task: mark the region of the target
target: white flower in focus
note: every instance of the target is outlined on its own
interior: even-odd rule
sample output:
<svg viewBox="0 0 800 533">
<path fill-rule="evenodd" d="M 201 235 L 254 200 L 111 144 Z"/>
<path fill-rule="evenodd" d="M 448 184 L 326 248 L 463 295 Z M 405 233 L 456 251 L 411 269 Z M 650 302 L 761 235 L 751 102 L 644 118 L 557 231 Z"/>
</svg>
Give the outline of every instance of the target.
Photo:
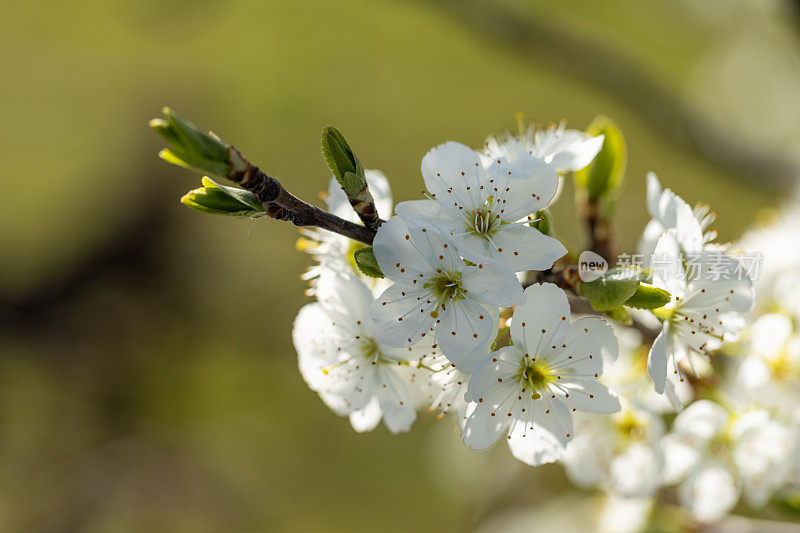
<svg viewBox="0 0 800 533">
<path fill-rule="evenodd" d="M 298 241 L 298 248 L 310 254 L 318 264 L 310 267 L 302 277 L 314 284 L 324 270 L 332 270 L 343 273 L 360 275 L 360 272 L 352 260 L 353 252 L 363 245 L 342 235 L 318 228 L 308 227 L 300 230 L 304 237 Z M 365 176 L 379 216 L 385 220 L 392 215 L 393 204 L 389 183 L 385 175 L 377 170 L 365 170 Z M 331 178 L 326 199 L 328 212 L 351 222 L 361 224 L 360 220 L 350 204 L 345 193 L 335 178 Z M 381 284 L 376 278 L 360 277 L 372 288 Z"/>
<path fill-rule="evenodd" d="M 663 462 L 660 445 L 664 430 L 662 419 L 643 409 L 627 404 L 621 412 L 611 415 L 575 414 L 575 437 L 568 445 L 562 461 L 572 482 L 582 488 L 601 488 L 606 491 L 628 498 L 646 497 L 653 496 L 661 485 Z"/>
<path fill-rule="evenodd" d="M 566 445 L 573 436 L 572 413 L 577 410 L 602 413 L 616 412 L 621 408 L 617 397 L 597 380 L 604 368 L 616 359 L 618 347 L 612 328 L 603 320 L 595 317 L 580 319 L 570 324 L 570 307 L 565 293 L 554 284 L 534 284 L 527 288 L 525 302 L 516 307 L 510 330 L 513 345 L 499 349 L 481 360 L 470 378 L 466 400 L 471 402 L 463 434 L 464 442 L 475 450 L 488 448 L 506 434 L 511 452 L 518 459 L 533 466 L 555 461 L 562 456 Z"/>
<path fill-rule="evenodd" d="M 697 271 L 688 271 L 674 230 L 669 230 L 659 241 L 653 257 L 653 282 L 655 286 L 668 291 L 672 297 L 670 303 L 655 312 L 663 320 L 662 330 L 653 343 L 648 356 L 648 373 L 653 381 L 656 392 L 664 394 L 667 372 L 671 370 L 675 376 L 682 376 L 679 364 L 683 364 L 698 375 L 697 366 L 725 341 L 735 340 L 744 323 L 741 314 L 746 312 L 753 306 L 754 294 L 751 280 L 741 273 L 738 261 L 724 254 L 708 251 L 700 252 Z M 694 355 L 702 356 L 699 362 Z"/>
<path fill-rule="evenodd" d="M 699 400 L 680 413 L 675 420 L 673 430 L 662 442 L 666 462 L 665 477 L 668 483 L 679 483 L 678 494 L 681 505 L 686 508 L 701 522 L 713 522 L 721 519 L 734 507 L 742 491 L 750 506 L 757 508 L 766 504 L 772 494 L 787 481 L 796 448 L 796 432 L 771 419 L 766 411 L 756 410 L 739 413 L 730 413 L 720 405 L 708 400 Z"/>
<path fill-rule="evenodd" d="M 547 129 L 536 129 L 534 124 L 530 124 L 523 134 L 517 135 L 507 132 L 491 136 L 486 140 L 484 153 L 488 160 L 504 159 L 514 161 L 530 156 L 543 160 L 559 172 L 580 170 L 587 166 L 595 157 L 602 147 L 604 140 L 604 135 L 594 137 L 582 131 L 565 129 L 567 125 L 563 122 L 557 125 L 551 124 Z"/>
<path fill-rule="evenodd" d="M 652 218 L 648 223 L 640 239 L 638 247 L 639 253 L 649 255 L 653 253 L 660 237 L 669 230 L 674 230 L 679 244 L 683 252 L 693 253 L 702 251 L 703 247 L 715 239 L 717 234 L 715 230 L 707 229 L 717 216 L 709 210 L 709 206 L 700 205 L 693 209 L 680 197 L 669 189 L 663 189 L 655 173 L 647 172 L 647 209 Z"/>
<path fill-rule="evenodd" d="M 782 314 L 770 313 L 761 316 L 749 327 L 748 355 L 742 360 L 737 373 L 736 381 L 737 391 L 744 391 L 748 399 L 757 405 L 774 409 L 790 419 L 798 419 L 800 412 L 800 335 L 795 334 L 791 317 Z"/>
<path fill-rule="evenodd" d="M 325 403 L 340 416 L 349 415 L 352 426 L 358 431 L 368 431 L 374 429 L 382 418 L 388 429 L 394 433 L 409 430 L 416 416 L 413 404 L 405 383 L 397 371 L 410 361 L 417 360 L 434 350 L 420 346 L 403 349 L 386 346 L 375 339 L 374 328 L 369 312 L 372 296 L 368 288 L 355 276 L 326 270 L 318 281 L 317 290 L 319 302 L 306 305 L 300 311 L 294 323 L 293 339 L 298 355 L 299 370 L 309 387 L 318 393 Z"/>
<path fill-rule="evenodd" d="M 485 165 L 477 152 L 460 143 L 448 142 L 432 149 L 422 159 L 421 170 L 431 199 L 398 203 L 396 213 L 408 221 L 416 219 L 427 220 L 452 238 L 462 256 L 474 263 L 493 259 L 516 272 L 527 270 L 545 270 L 566 253 L 565 247 L 557 240 L 528 225 L 537 211 L 547 206 L 556 192 L 558 179 L 555 171 L 542 160 L 528 156 L 513 162 L 499 158 Z"/>
<path fill-rule="evenodd" d="M 452 242 L 443 237 L 434 228 L 408 224 L 398 217 L 393 217 L 379 227 L 373 246 L 375 256 L 383 274 L 395 283 L 383 292 L 373 304 L 372 314 L 378 339 L 390 346 L 412 346 L 427 336 L 429 341 L 435 334 L 435 341 L 441 351 L 461 371 L 470 372 L 479 359 L 486 354 L 494 340 L 499 327 L 499 307 L 510 307 L 520 302 L 523 297 L 521 285 L 514 274 L 493 262 L 468 265 L 461 257 Z"/>
</svg>

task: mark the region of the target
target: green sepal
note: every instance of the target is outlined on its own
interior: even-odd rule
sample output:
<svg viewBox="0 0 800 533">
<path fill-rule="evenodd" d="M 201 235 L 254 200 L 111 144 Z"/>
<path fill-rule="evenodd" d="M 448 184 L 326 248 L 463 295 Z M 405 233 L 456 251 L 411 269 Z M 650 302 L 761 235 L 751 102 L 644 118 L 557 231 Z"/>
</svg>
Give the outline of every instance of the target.
<svg viewBox="0 0 800 533">
<path fill-rule="evenodd" d="M 335 127 L 330 125 L 323 128 L 321 142 L 323 157 L 338 182 L 342 187 L 349 198 L 353 198 L 367 185 L 363 167 L 343 136 Z"/>
<path fill-rule="evenodd" d="M 611 269 L 601 277 L 590 282 L 581 283 L 579 293 L 588 299 L 594 308 L 599 311 L 606 311 L 620 306 L 630 298 L 636 291 L 640 283 L 636 274 L 624 269 Z"/>
<path fill-rule="evenodd" d="M 541 210 L 535 213 L 534 219 L 538 220 L 530 225 L 540 231 L 543 235 L 553 236 L 553 224 L 552 217 L 548 210 Z"/>
<path fill-rule="evenodd" d="M 633 324 L 632 318 L 629 312 L 628 312 L 624 307 L 620 306 L 604 311 L 605 315 L 610 318 L 625 325 L 629 326 Z"/>
<path fill-rule="evenodd" d="M 378 264 L 374 254 L 373 248 L 368 246 L 355 251 L 353 255 L 356 265 L 363 274 L 369 277 L 379 278 L 384 276 Z"/>
<path fill-rule="evenodd" d="M 211 214 L 246 217 L 260 216 L 265 210 L 254 194 L 245 190 L 218 184 L 208 177 L 203 177 L 203 187 L 190 191 L 181 198 L 181 203 L 200 212 Z"/>
<path fill-rule="evenodd" d="M 644 283 L 640 283 L 634 294 L 629 299 L 625 301 L 624 305 L 642 309 L 653 309 L 663 307 L 671 301 L 671 294 L 667 291 Z"/>
<path fill-rule="evenodd" d="M 591 164 L 581 170 L 574 172 L 575 185 L 585 190 L 590 199 L 596 200 L 602 197 L 612 195 L 618 189 L 622 182 L 627 164 L 627 152 L 625 140 L 620 129 L 612 120 L 605 116 L 599 114 L 586 129 L 586 133 L 594 136 L 605 135 L 603 146 Z"/>
<path fill-rule="evenodd" d="M 206 174 L 218 177 L 226 177 L 231 173 L 230 146 L 213 133 L 204 131 L 177 115 L 170 108 L 166 107 L 162 109 L 166 118 L 157 118 L 150 121 L 149 125 L 169 143 L 170 148 L 162 150 L 158 155 L 165 161 Z"/>
</svg>

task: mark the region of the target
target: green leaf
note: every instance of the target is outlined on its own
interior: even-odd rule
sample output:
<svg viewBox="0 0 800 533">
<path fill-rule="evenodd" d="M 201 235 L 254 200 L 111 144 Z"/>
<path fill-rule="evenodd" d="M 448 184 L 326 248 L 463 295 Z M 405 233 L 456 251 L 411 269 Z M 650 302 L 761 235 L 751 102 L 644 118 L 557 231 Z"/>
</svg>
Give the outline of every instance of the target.
<svg viewBox="0 0 800 533">
<path fill-rule="evenodd" d="M 579 291 L 581 295 L 589 299 L 591 304 L 596 310 L 605 311 L 613 309 L 620 306 L 630 298 L 636 291 L 640 283 L 636 275 L 627 270 L 612 269 L 607 272 L 602 277 L 592 281 L 582 283 Z"/>
<path fill-rule="evenodd" d="M 372 247 L 365 247 L 355 251 L 353 256 L 360 271 L 365 275 L 371 277 L 382 277 L 383 274 L 378 264 Z"/>
<path fill-rule="evenodd" d="M 671 299 L 670 293 L 664 290 L 645 283 L 640 283 L 634 294 L 629 299 L 625 301 L 624 305 L 642 309 L 653 309 L 662 307 L 669 303 Z"/>
<path fill-rule="evenodd" d="M 190 191 L 181 198 L 181 203 L 203 213 L 245 217 L 260 216 L 265 210 L 253 193 L 232 187 L 221 186 L 207 177 L 203 177 L 203 187 Z"/>
<path fill-rule="evenodd" d="M 627 162 L 627 153 L 626 144 L 621 131 L 615 123 L 607 117 L 600 115 L 595 118 L 585 131 L 590 134 L 596 136 L 601 134 L 605 136 L 602 148 L 591 164 L 583 169 L 575 172 L 574 176 L 576 185 L 586 191 L 590 199 L 598 199 L 604 196 L 613 195 L 622 182 Z"/>
<path fill-rule="evenodd" d="M 632 325 L 633 322 L 630 314 L 624 307 L 620 306 L 605 311 L 605 315 L 612 319 L 625 325 Z"/>
<path fill-rule="evenodd" d="M 338 182 L 343 188 L 348 197 L 353 198 L 367 185 L 363 167 L 343 136 L 335 127 L 330 125 L 323 128 L 321 142 L 323 157 Z"/>
<path fill-rule="evenodd" d="M 205 188 L 215 188 L 219 189 L 229 196 L 257 211 L 266 211 L 255 194 L 249 191 L 235 187 L 221 185 L 210 178 L 206 176 L 201 180 Z"/>
<path fill-rule="evenodd" d="M 165 118 L 157 118 L 150 121 L 149 125 L 169 143 L 170 148 L 161 151 L 160 155 L 165 161 L 204 173 L 219 177 L 227 177 L 232 170 L 230 161 L 231 147 L 217 136 L 210 132 L 203 131 L 195 125 L 177 115 L 169 108 L 165 107 L 163 111 Z"/>
</svg>

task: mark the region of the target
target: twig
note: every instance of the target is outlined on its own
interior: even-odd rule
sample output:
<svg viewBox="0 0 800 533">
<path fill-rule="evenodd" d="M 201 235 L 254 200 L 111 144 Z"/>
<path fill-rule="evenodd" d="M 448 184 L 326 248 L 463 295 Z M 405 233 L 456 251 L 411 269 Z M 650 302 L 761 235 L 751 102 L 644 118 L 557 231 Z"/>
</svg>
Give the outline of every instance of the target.
<svg viewBox="0 0 800 533">
<path fill-rule="evenodd" d="M 308 203 L 298 198 L 286 190 L 278 180 L 267 175 L 257 167 L 248 162 L 245 167 L 230 174 L 228 178 L 257 196 L 260 202 L 266 207 L 268 216 L 280 220 L 289 221 L 298 226 L 315 226 L 367 244 L 372 244 L 376 230 L 343 219 Z M 231 161 L 246 161 L 243 155 L 231 146 Z"/>
<path fill-rule="evenodd" d="M 584 221 L 589 240 L 588 249 L 596 253 L 608 261 L 610 266 L 615 265 L 616 251 L 616 245 L 610 220 L 603 215 L 601 202 L 595 199 L 587 198 L 580 200 L 580 208 Z"/>
</svg>

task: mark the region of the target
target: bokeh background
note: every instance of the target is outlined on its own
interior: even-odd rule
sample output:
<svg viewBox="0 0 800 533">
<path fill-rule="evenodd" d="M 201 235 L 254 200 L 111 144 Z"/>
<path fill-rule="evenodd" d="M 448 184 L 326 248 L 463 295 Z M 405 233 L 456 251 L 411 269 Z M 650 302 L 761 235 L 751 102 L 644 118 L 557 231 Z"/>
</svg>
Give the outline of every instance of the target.
<svg viewBox="0 0 800 533">
<path fill-rule="evenodd" d="M 411 433 L 393 437 L 383 428 L 361 436 L 328 410 L 301 381 L 290 339 L 292 319 L 307 299 L 300 276 L 309 259 L 294 249 L 297 229 L 275 221 L 252 221 L 205 216 L 179 206 L 180 194 L 199 185 L 199 176 L 162 162 L 155 156 L 162 143 L 146 124 L 165 105 L 222 135 L 293 192 L 316 202 L 329 177 L 319 151 L 319 132 L 327 122 L 341 128 L 367 168 L 381 168 L 392 181 L 396 201 L 417 198 L 422 187 L 418 163 L 427 149 L 450 138 L 478 146 L 489 132 L 514 127 L 515 111 L 543 123 L 562 119 L 581 129 L 599 112 L 613 117 L 626 135 L 630 158 L 616 219 L 623 247 L 632 250 L 646 218 L 644 174 L 651 169 L 689 201 L 710 201 L 718 212 L 721 239 L 731 239 L 779 206 L 797 178 L 800 149 L 800 7 L 797 2 L 766 0 L 564 0 L 559 2 L 510 0 L 263 1 L 253 0 L 5 1 L 0 18 L 0 199 L 0 530 L 33 532 L 184 531 L 452 531 L 527 528 L 546 519 L 550 527 L 580 531 L 590 521 L 595 500 L 570 488 L 558 466 L 529 469 L 511 459 L 504 445 L 483 454 L 463 448 L 451 423 L 422 418 Z M 577 246 L 581 241 L 568 183 L 554 216 L 561 235 Z"/>
</svg>

